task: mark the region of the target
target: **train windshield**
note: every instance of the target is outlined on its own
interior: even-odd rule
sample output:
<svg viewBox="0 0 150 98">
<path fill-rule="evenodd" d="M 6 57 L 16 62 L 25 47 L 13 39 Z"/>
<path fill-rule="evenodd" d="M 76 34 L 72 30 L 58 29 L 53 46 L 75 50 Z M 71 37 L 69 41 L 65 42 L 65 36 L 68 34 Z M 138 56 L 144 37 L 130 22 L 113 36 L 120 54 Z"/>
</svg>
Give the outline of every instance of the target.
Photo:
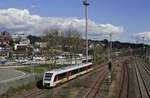
<svg viewBox="0 0 150 98">
<path fill-rule="evenodd" d="M 44 81 L 45 80 L 50 81 L 52 76 L 52 73 L 45 73 Z"/>
</svg>

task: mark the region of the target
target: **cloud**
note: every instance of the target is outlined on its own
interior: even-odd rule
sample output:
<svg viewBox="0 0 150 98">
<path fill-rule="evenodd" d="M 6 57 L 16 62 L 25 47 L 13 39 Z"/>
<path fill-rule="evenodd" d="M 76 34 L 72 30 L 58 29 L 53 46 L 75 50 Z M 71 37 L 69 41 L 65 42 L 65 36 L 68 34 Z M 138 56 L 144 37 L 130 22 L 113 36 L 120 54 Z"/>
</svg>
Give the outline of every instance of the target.
<svg viewBox="0 0 150 98">
<path fill-rule="evenodd" d="M 25 32 L 29 34 L 39 34 L 43 32 L 44 30 L 56 28 L 63 31 L 72 28 L 78 30 L 80 33 L 84 33 L 85 31 L 85 21 L 84 19 L 74 18 L 68 18 L 46 17 L 42 17 L 38 15 L 31 15 L 29 11 L 26 9 L 20 9 L 10 8 L 8 9 L 0 9 L 0 31 L 4 31 L 5 30 L 11 32 Z M 117 26 L 110 24 L 98 24 L 90 20 L 89 21 L 88 27 L 88 31 L 90 34 L 109 33 L 119 34 L 119 33 L 123 32 L 123 27 Z"/>
<path fill-rule="evenodd" d="M 149 40 L 150 40 L 150 32 L 139 32 L 141 33 L 137 33 L 133 35 L 135 37 L 139 39 L 142 39 L 144 36 L 144 39 Z"/>
</svg>

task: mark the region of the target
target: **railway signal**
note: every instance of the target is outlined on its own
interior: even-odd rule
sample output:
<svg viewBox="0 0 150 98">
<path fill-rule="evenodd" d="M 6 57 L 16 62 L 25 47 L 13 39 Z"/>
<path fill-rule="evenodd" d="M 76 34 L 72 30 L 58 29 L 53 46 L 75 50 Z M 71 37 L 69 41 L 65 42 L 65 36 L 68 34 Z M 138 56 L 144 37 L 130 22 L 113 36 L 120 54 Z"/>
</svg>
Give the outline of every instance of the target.
<svg viewBox="0 0 150 98">
<path fill-rule="evenodd" d="M 108 65 L 109 73 L 108 77 L 110 82 L 111 82 L 111 78 L 112 74 L 111 76 L 112 66 L 111 58 L 112 46 L 112 35 L 113 34 L 109 33 L 109 37 L 108 48 Z"/>
<path fill-rule="evenodd" d="M 142 41 L 143 45 L 143 57 L 145 54 L 145 47 L 144 42 L 145 40 L 143 35 L 142 39 L 143 43 Z"/>
<path fill-rule="evenodd" d="M 112 66 L 111 62 L 111 58 L 112 46 L 112 34 L 110 32 L 109 36 L 108 49 L 108 67 L 111 72 L 111 66 Z"/>
<path fill-rule="evenodd" d="M 147 48 L 148 48 L 145 42 L 146 41 L 148 40 L 145 40 L 145 37 L 143 35 L 142 40 L 143 48 L 142 46 L 143 50 L 142 49 L 143 53 L 143 57 L 147 57 L 147 51 L 148 53 Z"/>
<path fill-rule="evenodd" d="M 109 72 L 110 70 L 111 72 L 112 66 L 112 64 L 110 60 L 108 63 Z"/>
</svg>

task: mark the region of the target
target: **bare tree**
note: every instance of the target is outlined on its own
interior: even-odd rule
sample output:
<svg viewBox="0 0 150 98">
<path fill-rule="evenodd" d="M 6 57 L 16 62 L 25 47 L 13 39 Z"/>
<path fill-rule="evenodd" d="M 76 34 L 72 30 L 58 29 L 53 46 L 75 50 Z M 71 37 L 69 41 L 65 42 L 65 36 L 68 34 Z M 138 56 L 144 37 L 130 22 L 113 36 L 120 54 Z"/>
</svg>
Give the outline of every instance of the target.
<svg viewBox="0 0 150 98">
<path fill-rule="evenodd" d="M 105 56 L 106 50 L 105 52 L 106 49 L 102 46 L 99 44 L 94 44 L 93 48 L 92 49 L 93 55 L 93 59 L 94 63 L 99 64 L 107 58 L 106 56 L 105 58 L 106 54 Z"/>
<path fill-rule="evenodd" d="M 65 34 L 64 31 L 62 35 L 62 32 L 60 36 L 59 32 L 60 33 L 58 29 L 54 29 L 52 30 L 46 30 L 44 33 L 43 39 L 46 40 L 47 44 L 48 42 L 48 47 L 47 47 L 49 55 L 51 59 L 53 64 L 55 65 L 56 63 L 56 56 L 60 55 L 60 53 L 67 52 L 68 54 L 66 56 L 66 61 L 70 61 L 71 65 L 74 58 L 76 63 L 77 53 L 81 53 L 83 49 L 83 40 L 81 40 L 81 36 L 79 32 L 73 29 L 68 29 L 70 30 L 65 31 Z"/>
<path fill-rule="evenodd" d="M 58 50 L 57 50 L 59 47 L 60 41 L 60 37 L 58 35 L 58 30 L 56 29 L 52 29 L 54 30 L 49 30 L 51 31 L 47 30 L 43 33 L 46 34 L 42 37 L 47 43 L 47 47 L 48 53 L 51 59 L 53 65 L 55 66 L 56 64 L 56 57 L 58 54 Z"/>
<path fill-rule="evenodd" d="M 69 47 L 70 56 L 71 62 L 73 58 L 75 59 L 75 63 L 77 63 L 77 58 L 76 60 L 77 56 L 77 55 L 79 52 L 80 54 L 83 49 L 83 41 L 81 40 L 81 36 L 79 32 L 73 29 L 68 29 L 70 30 L 66 31 L 66 35 L 68 47 Z"/>
</svg>

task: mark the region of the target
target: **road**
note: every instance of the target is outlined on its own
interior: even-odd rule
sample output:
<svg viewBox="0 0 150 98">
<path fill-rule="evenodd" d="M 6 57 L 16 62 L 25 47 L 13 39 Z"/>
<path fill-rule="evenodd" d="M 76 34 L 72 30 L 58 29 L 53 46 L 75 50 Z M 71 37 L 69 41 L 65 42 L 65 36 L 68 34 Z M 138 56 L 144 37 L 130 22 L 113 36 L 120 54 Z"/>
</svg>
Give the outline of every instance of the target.
<svg viewBox="0 0 150 98">
<path fill-rule="evenodd" d="M 0 83 L 6 83 L 8 81 L 15 80 L 15 79 L 23 77 L 25 74 L 25 73 L 18 71 L 14 69 L 10 69 L 8 68 L 6 69 L 0 69 Z"/>
</svg>

